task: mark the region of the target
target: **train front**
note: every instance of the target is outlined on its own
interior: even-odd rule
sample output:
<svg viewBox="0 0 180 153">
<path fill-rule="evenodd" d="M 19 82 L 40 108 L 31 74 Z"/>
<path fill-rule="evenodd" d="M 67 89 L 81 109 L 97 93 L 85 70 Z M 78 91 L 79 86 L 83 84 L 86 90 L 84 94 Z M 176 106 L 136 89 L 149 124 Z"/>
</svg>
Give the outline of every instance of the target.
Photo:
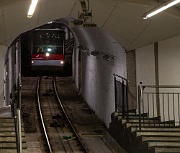
<svg viewBox="0 0 180 153">
<path fill-rule="evenodd" d="M 50 72 L 63 72 L 64 66 L 64 47 L 65 33 L 63 30 L 59 29 L 37 29 L 33 31 L 33 37 L 31 47 L 31 65 L 32 71 L 45 72 L 49 73 Z"/>
</svg>

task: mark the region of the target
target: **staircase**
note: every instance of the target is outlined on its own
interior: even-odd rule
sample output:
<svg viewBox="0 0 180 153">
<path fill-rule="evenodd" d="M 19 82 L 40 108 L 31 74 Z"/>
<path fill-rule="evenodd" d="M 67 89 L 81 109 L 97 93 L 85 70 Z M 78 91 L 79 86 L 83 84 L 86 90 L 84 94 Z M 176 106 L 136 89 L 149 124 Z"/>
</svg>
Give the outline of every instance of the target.
<svg viewBox="0 0 180 153">
<path fill-rule="evenodd" d="M 109 128 L 109 132 L 114 139 L 129 153 L 180 153 L 180 127 L 176 127 L 174 121 L 165 122 L 161 122 L 159 117 L 155 118 L 149 118 L 148 119 L 147 114 L 142 114 L 141 117 L 143 119 L 143 123 L 140 131 L 139 124 L 139 116 L 134 113 L 129 113 L 128 119 L 127 116 L 123 117 L 122 113 L 118 113 L 116 112 L 111 115 L 111 122 Z"/>
<path fill-rule="evenodd" d="M 4 118 L 0 118 L 0 153 L 17 153 L 16 142 L 16 135 L 15 131 L 14 118 L 10 117 L 2 117 Z M 23 148 L 22 153 L 26 153 L 26 144 L 25 139 L 24 132 L 22 132 L 22 142 L 23 142 L 22 146 Z"/>
</svg>

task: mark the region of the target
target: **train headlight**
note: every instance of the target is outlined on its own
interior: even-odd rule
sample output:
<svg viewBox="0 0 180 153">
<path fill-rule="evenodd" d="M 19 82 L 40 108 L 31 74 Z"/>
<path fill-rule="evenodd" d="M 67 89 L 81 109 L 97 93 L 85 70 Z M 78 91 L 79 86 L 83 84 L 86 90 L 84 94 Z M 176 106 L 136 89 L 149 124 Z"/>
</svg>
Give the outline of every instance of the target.
<svg viewBox="0 0 180 153">
<path fill-rule="evenodd" d="M 32 59 L 31 63 L 33 64 L 34 62 Z"/>
<path fill-rule="evenodd" d="M 60 64 L 64 64 L 64 61 L 60 61 Z"/>
<path fill-rule="evenodd" d="M 46 53 L 46 55 L 48 58 L 50 54 L 48 53 Z"/>
<path fill-rule="evenodd" d="M 50 52 L 52 51 L 52 48 L 47 48 L 47 51 Z"/>
</svg>

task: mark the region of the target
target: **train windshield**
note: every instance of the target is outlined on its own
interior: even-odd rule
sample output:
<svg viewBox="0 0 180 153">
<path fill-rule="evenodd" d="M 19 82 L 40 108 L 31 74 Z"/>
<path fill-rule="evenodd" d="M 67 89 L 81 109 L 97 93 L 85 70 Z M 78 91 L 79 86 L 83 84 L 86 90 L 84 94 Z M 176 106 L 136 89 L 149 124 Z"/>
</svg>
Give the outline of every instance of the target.
<svg viewBox="0 0 180 153">
<path fill-rule="evenodd" d="M 63 54 L 64 44 L 64 31 L 58 30 L 35 30 L 33 34 L 33 54 L 42 54 L 46 53 L 55 54 Z"/>
</svg>

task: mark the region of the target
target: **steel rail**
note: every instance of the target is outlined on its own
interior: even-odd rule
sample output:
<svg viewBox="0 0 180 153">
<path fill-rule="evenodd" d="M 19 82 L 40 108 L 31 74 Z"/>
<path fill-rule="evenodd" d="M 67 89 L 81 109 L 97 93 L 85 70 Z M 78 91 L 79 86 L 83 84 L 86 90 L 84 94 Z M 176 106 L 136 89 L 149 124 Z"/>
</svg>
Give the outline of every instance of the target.
<svg viewBox="0 0 180 153">
<path fill-rule="evenodd" d="M 41 77 L 39 77 L 37 81 L 36 93 L 38 106 L 39 113 L 42 125 L 44 133 L 48 147 L 50 153 L 52 153 L 51 145 L 50 144 L 46 129 L 44 122 L 44 120 L 42 114 L 41 107 L 40 98 L 39 94 L 40 86 Z"/>
<path fill-rule="evenodd" d="M 70 126 L 70 127 L 78 140 L 83 148 L 83 150 L 86 152 L 84 153 L 89 153 L 89 151 L 85 145 L 80 137 L 76 131 L 69 118 L 67 114 L 61 101 L 58 94 L 57 89 L 55 77 L 54 76 L 53 81 L 54 89 L 56 97 L 59 103 L 64 115 L 65 115 L 66 118 Z"/>
</svg>

